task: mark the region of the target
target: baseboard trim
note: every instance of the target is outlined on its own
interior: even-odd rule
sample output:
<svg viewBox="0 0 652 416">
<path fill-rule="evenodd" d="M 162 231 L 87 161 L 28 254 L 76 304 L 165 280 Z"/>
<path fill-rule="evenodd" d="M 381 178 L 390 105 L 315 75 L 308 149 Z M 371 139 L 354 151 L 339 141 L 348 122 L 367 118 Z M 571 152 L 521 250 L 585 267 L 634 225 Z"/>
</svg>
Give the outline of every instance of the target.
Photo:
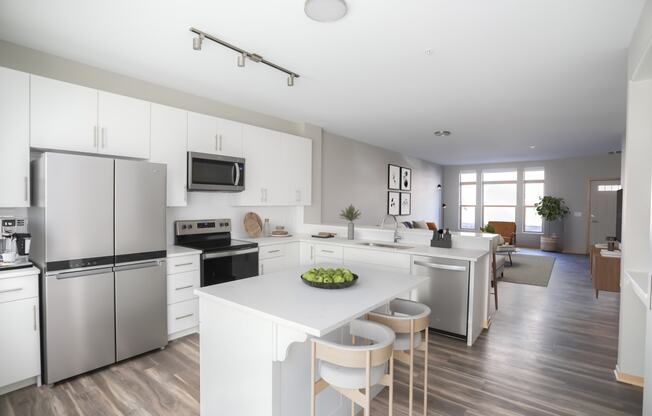
<svg viewBox="0 0 652 416">
<path fill-rule="evenodd" d="M 0 396 L 1 396 L 10 392 L 24 388 L 33 385 L 39 385 L 40 383 L 37 375 L 21 381 L 4 386 L 0 387 Z"/>
<path fill-rule="evenodd" d="M 644 387 L 644 378 L 639 376 L 632 375 L 620 372 L 617 367 L 614 371 L 614 374 L 617 381 L 623 383 L 637 386 Z"/>
<path fill-rule="evenodd" d="M 200 332 L 199 331 L 199 326 L 197 326 L 191 328 L 174 333 L 170 334 L 168 334 L 168 341 L 171 341 L 191 334 Z"/>
</svg>

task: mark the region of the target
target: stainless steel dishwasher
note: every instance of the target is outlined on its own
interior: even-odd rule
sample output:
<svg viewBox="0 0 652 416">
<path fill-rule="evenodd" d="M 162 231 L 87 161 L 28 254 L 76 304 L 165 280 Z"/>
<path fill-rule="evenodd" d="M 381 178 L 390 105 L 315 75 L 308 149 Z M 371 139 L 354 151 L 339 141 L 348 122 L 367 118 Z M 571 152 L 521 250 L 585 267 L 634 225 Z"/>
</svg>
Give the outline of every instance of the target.
<svg viewBox="0 0 652 416">
<path fill-rule="evenodd" d="M 432 312 L 430 323 L 430 327 L 440 333 L 466 340 L 468 332 L 468 318 L 470 265 L 467 261 L 436 257 L 414 256 L 413 261 L 413 273 L 430 277 L 429 281 L 420 286 L 416 290 L 416 300 L 429 306 Z"/>
</svg>

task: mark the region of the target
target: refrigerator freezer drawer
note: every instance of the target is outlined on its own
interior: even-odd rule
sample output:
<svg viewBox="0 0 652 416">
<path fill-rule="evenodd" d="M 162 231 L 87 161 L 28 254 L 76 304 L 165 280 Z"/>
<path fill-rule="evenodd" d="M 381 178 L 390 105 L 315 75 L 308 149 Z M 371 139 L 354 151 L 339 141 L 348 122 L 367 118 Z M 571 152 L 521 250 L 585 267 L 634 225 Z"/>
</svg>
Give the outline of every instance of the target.
<svg viewBox="0 0 652 416">
<path fill-rule="evenodd" d="M 163 260 L 143 264 L 115 268 L 115 299 L 116 311 L 115 315 L 116 327 L 116 357 L 118 361 L 152 350 L 163 347 L 167 344 L 167 287 L 166 264 Z"/>
</svg>

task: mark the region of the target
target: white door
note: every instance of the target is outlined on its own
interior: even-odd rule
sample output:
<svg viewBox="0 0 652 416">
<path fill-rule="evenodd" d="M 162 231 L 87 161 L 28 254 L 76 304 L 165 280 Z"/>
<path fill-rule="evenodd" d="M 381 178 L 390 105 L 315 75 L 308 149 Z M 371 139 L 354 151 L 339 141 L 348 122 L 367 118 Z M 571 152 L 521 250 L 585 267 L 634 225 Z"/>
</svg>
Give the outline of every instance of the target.
<svg viewBox="0 0 652 416">
<path fill-rule="evenodd" d="M 100 153 L 111 155 L 144 159 L 148 159 L 150 155 L 150 103 L 125 96 L 99 91 L 98 106 L 99 145 L 98 149 Z"/>
<path fill-rule="evenodd" d="M 243 133 L 243 125 L 237 122 L 218 118 L 217 121 L 218 145 L 218 153 L 223 155 L 235 157 L 242 157 L 243 151 L 242 137 Z"/>
<path fill-rule="evenodd" d="M 188 150 L 194 152 L 217 154 L 219 153 L 219 136 L 217 132 L 217 118 L 202 114 L 192 112 L 188 112 Z"/>
<path fill-rule="evenodd" d="M 167 207 L 187 206 L 186 181 L 187 119 L 187 112 L 183 110 L 152 103 L 151 116 L 151 153 L 150 162 L 165 163 L 167 167 Z"/>
<path fill-rule="evenodd" d="M 591 187 L 590 192 L 589 242 L 592 245 L 605 242 L 608 236 L 616 236 L 617 192 L 620 184 L 620 180 L 593 180 L 589 182 Z"/>
<path fill-rule="evenodd" d="M 38 298 L 31 298 L 3 303 L 0 303 L 0 333 L 3 340 L 0 344 L 0 386 L 4 386 L 18 382 L 40 374 L 39 319 L 39 313 Z"/>
<path fill-rule="evenodd" d="M 30 161 L 29 138 L 29 74 L 0 67 L 0 176 L 3 180 L 2 190 L 0 194 L 0 207 L 29 207 L 30 203 L 29 194 Z"/>
<path fill-rule="evenodd" d="M 91 153 L 97 152 L 98 140 L 99 135 L 97 114 L 98 94 L 97 90 L 38 76 L 31 75 L 30 102 L 30 142 L 32 147 L 44 149 L 73 151 Z"/>
<path fill-rule="evenodd" d="M 257 127 L 245 125 L 243 129 L 243 155 L 246 160 L 245 169 L 245 191 L 241 192 L 239 201 L 240 205 L 253 206 L 272 205 L 275 200 L 275 189 L 277 180 L 278 170 L 282 168 L 283 160 L 278 160 L 281 154 L 280 143 L 280 133 Z"/>
</svg>

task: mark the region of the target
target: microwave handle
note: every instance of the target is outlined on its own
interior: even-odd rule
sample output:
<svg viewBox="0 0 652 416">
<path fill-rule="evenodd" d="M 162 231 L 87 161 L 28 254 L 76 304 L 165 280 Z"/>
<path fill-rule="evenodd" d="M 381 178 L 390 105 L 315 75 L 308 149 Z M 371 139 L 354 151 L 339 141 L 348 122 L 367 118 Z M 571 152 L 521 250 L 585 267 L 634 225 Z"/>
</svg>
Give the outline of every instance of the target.
<svg viewBox="0 0 652 416">
<path fill-rule="evenodd" d="M 240 180 L 240 166 L 238 162 L 234 163 L 235 176 L 234 185 L 236 186 L 239 184 Z"/>
</svg>

